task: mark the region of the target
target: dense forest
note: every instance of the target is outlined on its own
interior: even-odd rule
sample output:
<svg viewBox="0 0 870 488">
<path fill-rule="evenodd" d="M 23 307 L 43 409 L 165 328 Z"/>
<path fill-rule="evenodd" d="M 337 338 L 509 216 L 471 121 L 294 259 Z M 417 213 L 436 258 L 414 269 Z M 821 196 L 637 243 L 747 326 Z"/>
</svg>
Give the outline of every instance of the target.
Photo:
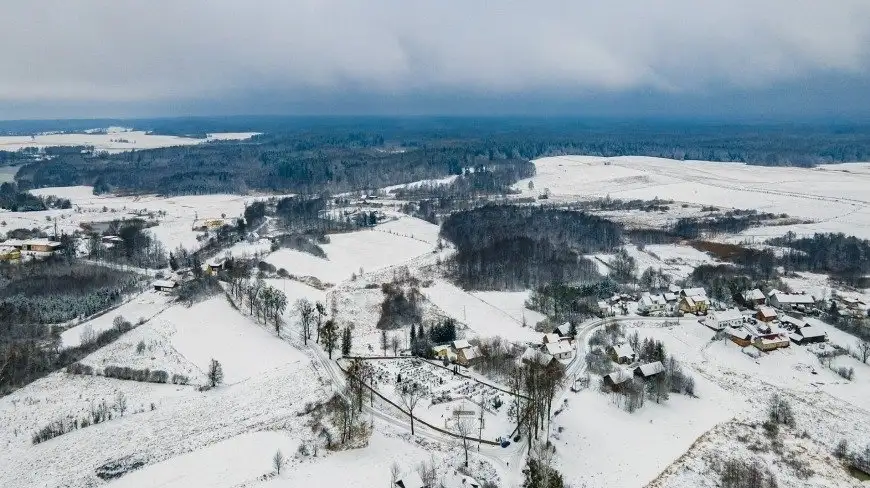
<svg viewBox="0 0 870 488">
<path fill-rule="evenodd" d="M 142 285 L 142 279 L 134 274 L 111 268 L 86 264 L 58 257 L 49 260 L 0 266 L 0 395 L 58 368 L 70 364 L 78 355 L 86 353 L 91 343 L 75 350 L 62 352 L 56 347 L 46 347 L 58 341 L 53 325 L 92 315 L 120 302 L 126 294 L 138 291 Z M 93 337 L 94 343 L 109 339 Z"/>
<path fill-rule="evenodd" d="M 54 208 L 67 209 L 71 208 L 71 204 L 70 200 L 53 196 L 39 197 L 22 190 L 13 182 L 5 182 L 0 185 L 0 208 L 16 212 L 41 211 Z"/>
<path fill-rule="evenodd" d="M 810 271 L 829 274 L 835 278 L 855 284 L 865 280 L 866 275 L 870 274 L 870 241 L 840 233 L 816 234 L 811 237 L 797 238 L 794 233 L 789 233 L 782 237 L 769 240 L 770 244 L 787 248 L 791 251 L 786 253 L 780 259 L 781 264 L 786 270 L 803 271 Z"/>
<path fill-rule="evenodd" d="M 525 289 L 552 282 L 583 282 L 598 279 L 595 265 L 581 256 L 590 253 L 611 251 L 621 244 L 621 227 L 613 222 L 580 212 L 535 206 L 488 205 L 474 209 L 453 213 L 442 223 L 441 236 L 456 245 L 457 253 L 447 264 L 451 274 L 464 287 L 482 289 Z"/>
<path fill-rule="evenodd" d="M 128 125 L 161 133 L 192 136 L 223 130 L 252 130 L 266 133 L 247 141 L 232 141 L 114 154 L 91 155 L 72 150 L 56 154 L 49 160 L 32 162 L 19 169 L 18 181 L 36 187 L 82 184 L 94 185 L 98 192 L 151 192 L 165 194 L 242 193 L 254 190 L 302 193 L 371 189 L 395 184 L 461 174 L 464 168 L 563 154 L 583 154 L 604 156 L 639 155 L 673 158 L 744 162 L 752 164 L 809 166 L 822 163 L 870 160 L 870 131 L 861 126 L 747 126 L 652 122 L 622 123 L 563 119 L 489 118 L 236 118 L 227 120 L 195 119 L 132 121 Z M 14 156 L 6 154 L 0 159 L 14 164 Z"/>
</svg>

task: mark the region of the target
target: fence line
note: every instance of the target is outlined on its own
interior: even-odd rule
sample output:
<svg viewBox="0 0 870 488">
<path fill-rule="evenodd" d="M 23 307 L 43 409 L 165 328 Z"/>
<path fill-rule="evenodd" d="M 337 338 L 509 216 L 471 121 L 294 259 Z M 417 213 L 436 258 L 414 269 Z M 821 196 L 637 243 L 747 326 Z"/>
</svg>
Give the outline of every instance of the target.
<svg viewBox="0 0 870 488">
<path fill-rule="evenodd" d="M 478 438 L 470 436 L 462 436 L 457 434 L 435 426 L 417 417 L 413 417 L 410 413 L 405 411 L 399 405 L 388 399 L 374 388 L 358 378 L 347 370 L 338 362 L 336 362 L 339 368 L 348 376 L 354 379 L 364 386 L 371 392 L 382 400 L 399 410 L 403 414 L 413 418 L 414 421 L 440 433 L 444 434 L 457 439 L 466 439 L 467 441 L 484 443 L 495 446 L 501 446 L 498 442 Z"/>
<path fill-rule="evenodd" d="M 435 360 L 431 360 L 414 356 L 344 356 L 343 359 L 354 360 L 352 359 L 365 360 L 390 359 L 414 359 L 419 360 L 431 365 L 444 369 L 464 378 L 469 379 L 483 385 L 510 395 L 518 396 L 529 401 L 529 398 L 521 394 L 512 392 L 501 387 L 488 383 L 487 382 L 448 367 Z"/>
</svg>

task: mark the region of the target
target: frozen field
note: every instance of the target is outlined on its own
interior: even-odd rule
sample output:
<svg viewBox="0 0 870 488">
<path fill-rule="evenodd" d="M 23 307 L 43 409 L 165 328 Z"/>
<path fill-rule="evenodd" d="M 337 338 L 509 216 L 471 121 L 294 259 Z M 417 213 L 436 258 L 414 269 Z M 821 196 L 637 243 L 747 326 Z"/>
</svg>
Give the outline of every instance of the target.
<svg viewBox="0 0 870 488">
<path fill-rule="evenodd" d="M 781 235 L 790 230 L 800 234 L 819 232 L 844 232 L 866 238 L 870 237 L 870 200 L 866 188 L 870 187 L 870 175 L 865 164 L 830 165 L 812 169 L 785 167 L 765 167 L 731 163 L 695 161 L 680 161 L 657 158 L 631 156 L 608 158 L 585 156 L 561 156 L 535 160 L 537 175 L 532 178 L 534 189 L 528 190 L 528 179 L 519 182 L 514 186 L 525 194 L 537 195 L 547 188 L 556 202 L 604 197 L 624 199 L 667 199 L 701 205 L 713 205 L 725 208 L 743 208 L 775 213 L 786 213 L 793 217 L 812 220 L 813 224 L 806 224 L 749 230 L 744 238 Z"/>
<path fill-rule="evenodd" d="M 208 370 L 209 361 L 213 358 L 221 362 L 224 372 L 224 381 L 229 384 L 240 382 L 287 364 L 303 361 L 306 357 L 300 351 L 278 339 L 264 327 L 254 324 L 252 320 L 233 309 L 222 295 L 196 304 L 189 308 L 182 305 L 173 306 L 156 319 L 155 328 L 170 337 L 172 346 L 184 357 L 204 372 Z"/>
<path fill-rule="evenodd" d="M 242 140 L 250 138 L 259 133 L 222 133 L 208 134 L 207 138 L 201 139 L 149 134 L 143 131 L 125 131 L 119 132 L 76 134 L 57 134 L 29 136 L 0 136 L 0 150 L 9 151 L 17 151 L 24 148 L 33 147 L 42 148 L 60 146 L 93 146 L 96 151 L 104 151 L 112 153 L 176 146 L 194 145 L 219 140 Z"/>
<path fill-rule="evenodd" d="M 281 249 L 269 255 L 265 260 L 280 269 L 284 268 L 291 274 L 298 276 L 314 276 L 327 283 L 337 284 L 351 278 L 353 274 L 360 274 L 360 269 L 367 272 L 400 264 L 433 250 L 433 244 L 412 238 L 390 233 L 377 228 L 373 230 L 366 230 L 349 233 L 329 235 L 331 243 L 321 245 L 327 256 L 327 260 L 306 253 L 289 249 Z"/>
<path fill-rule="evenodd" d="M 112 488 L 145 488 L 149 487 L 174 488 L 211 488 L 224 487 L 229 488 L 253 482 L 273 471 L 272 458 L 278 449 L 289 458 L 295 453 L 300 441 L 289 433 L 280 431 L 267 431 L 243 434 L 173 458 L 134 472 L 108 484 Z"/>
</svg>

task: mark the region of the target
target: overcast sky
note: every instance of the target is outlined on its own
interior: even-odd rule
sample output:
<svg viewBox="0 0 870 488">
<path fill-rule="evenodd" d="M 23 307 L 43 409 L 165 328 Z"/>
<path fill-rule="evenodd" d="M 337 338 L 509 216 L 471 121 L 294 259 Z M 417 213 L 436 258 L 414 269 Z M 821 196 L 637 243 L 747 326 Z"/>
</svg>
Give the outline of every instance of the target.
<svg viewBox="0 0 870 488">
<path fill-rule="evenodd" d="M 870 0 L 546 0 L 524 1 L 432 0 L 153 0 L 109 2 L 101 0 L 4 0 L 0 20 L 0 119 L 16 118 L 281 113 L 514 113 L 634 116 L 859 117 L 870 115 Z"/>
</svg>

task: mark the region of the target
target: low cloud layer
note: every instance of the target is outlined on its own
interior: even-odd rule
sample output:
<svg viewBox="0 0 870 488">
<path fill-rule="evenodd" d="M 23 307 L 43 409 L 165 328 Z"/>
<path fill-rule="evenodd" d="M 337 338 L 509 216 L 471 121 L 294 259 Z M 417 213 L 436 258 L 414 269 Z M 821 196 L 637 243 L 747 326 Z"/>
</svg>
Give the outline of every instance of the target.
<svg viewBox="0 0 870 488">
<path fill-rule="evenodd" d="M 0 34 L 3 57 L 0 73 L 0 104 L 7 106 L 92 103 L 109 104 L 235 99 L 256 97 L 303 98 L 309 93 L 325 99 L 331 94 L 366 93 L 382 96 L 412 97 L 434 92 L 487 97 L 537 94 L 568 100 L 593 93 L 614 94 L 642 91 L 667 95 L 759 89 L 778 84 L 838 75 L 870 80 L 870 2 L 864 0 L 815 1 L 811 0 L 731 0 L 724 2 L 689 0 L 633 1 L 548 0 L 509 2 L 474 0 L 416 1 L 295 0 L 291 1 L 156 0 L 124 2 L 49 0 L 37 2 L 16 1 L 4 3 Z"/>
</svg>

